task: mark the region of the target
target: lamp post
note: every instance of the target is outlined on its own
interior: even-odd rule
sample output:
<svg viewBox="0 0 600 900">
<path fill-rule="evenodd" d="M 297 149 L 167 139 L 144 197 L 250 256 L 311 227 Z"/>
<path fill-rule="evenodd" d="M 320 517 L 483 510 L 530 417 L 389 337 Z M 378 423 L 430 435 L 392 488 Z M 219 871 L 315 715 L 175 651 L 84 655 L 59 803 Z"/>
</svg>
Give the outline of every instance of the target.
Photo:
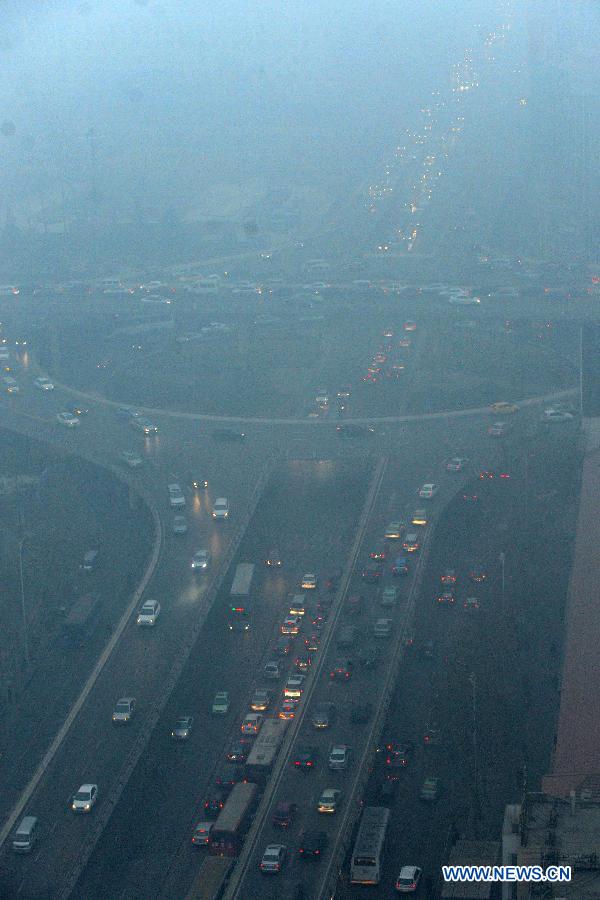
<svg viewBox="0 0 600 900">
<path fill-rule="evenodd" d="M 24 585 L 23 562 L 23 548 L 25 539 L 23 536 L 19 543 L 19 564 L 20 582 L 21 604 L 21 615 L 23 635 L 23 640 L 25 663 L 28 670 L 29 667 L 29 654 L 28 631 L 26 612 L 26 606 Z"/>
<path fill-rule="evenodd" d="M 504 612 L 505 604 L 505 554 L 503 550 L 498 557 L 501 564 L 501 599 L 502 609 Z"/>
<path fill-rule="evenodd" d="M 469 674 L 468 678 L 471 685 L 472 697 L 472 735 L 474 763 L 474 788 L 473 807 L 474 819 L 479 821 L 480 815 L 479 778 L 478 743 L 477 720 L 476 690 L 477 684 L 477 678 L 474 672 Z"/>
</svg>

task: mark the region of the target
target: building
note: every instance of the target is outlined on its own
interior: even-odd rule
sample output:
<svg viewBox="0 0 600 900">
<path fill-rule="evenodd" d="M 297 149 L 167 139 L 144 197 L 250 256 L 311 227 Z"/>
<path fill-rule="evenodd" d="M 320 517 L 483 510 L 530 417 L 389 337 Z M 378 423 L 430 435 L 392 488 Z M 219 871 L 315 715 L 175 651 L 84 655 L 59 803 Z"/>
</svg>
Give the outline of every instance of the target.
<svg viewBox="0 0 600 900">
<path fill-rule="evenodd" d="M 572 791 L 570 799 L 566 800 L 536 793 L 526 793 L 521 804 L 512 804 L 506 807 L 502 835 L 502 864 L 508 865 L 571 866 L 571 881 L 566 883 L 503 883 L 502 888 L 502 900 L 521 900 L 532 897 L 561 898 L 577 898 L 581 900 L 596 900 L 600 895 L 600 778 L 594 777 L 583 782 L 578 791 Z"/>
</svg>

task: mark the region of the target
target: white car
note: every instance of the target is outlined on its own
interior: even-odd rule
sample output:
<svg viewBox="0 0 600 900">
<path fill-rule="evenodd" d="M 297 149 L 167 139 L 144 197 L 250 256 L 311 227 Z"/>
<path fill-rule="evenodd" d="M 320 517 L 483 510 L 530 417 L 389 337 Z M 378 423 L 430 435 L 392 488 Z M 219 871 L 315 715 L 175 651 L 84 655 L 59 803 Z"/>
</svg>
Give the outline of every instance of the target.
<svg viewBox="0 0 600 900">
<path fill-rule="evenodd" d="M 465 465 L 468 461 L 468 459 L 463 457 L 454 457 L 447 462 L 445 467 L 446 471 L 457 472 L 462 471 Z"/>
<path fill-rule="evenodd" d="M 213 519 L 224 519 L 228 518 L 229 514 L 228 499 L 222 497 L 220 498 L 216 498 L 213 505 L 212 516 Z"/>
<path fill-rule="evenodd" d="M 301 582 L 301 588 L 307 590 L 316 589 L 317 585 L 317 578 L 315 574 L 307 573 L 303 575 Z"/>
<path fill-rule="evenodd" d="M 377 638 L 386 638 L 392 636 L 393 620 L 390 618 L 379 618 L 374 622 L 373 629 L 373 635 Z"/>
<path fill-rule="evenodd" d="M 280 633 L 283 635 L 296 635 L 299 633 L 302 622 L 302 617 L 299 615 L 288 615 L 280 627 Z"/>
<path fill-rule="evenodd" d="M 142 465 L 143 461 L 142 457 L 137 453 L 133 451 L 123 450 L 120 454 L 120 458 L 125 464 L 131 468 L 136 468 Z"/>
<path fill-rule="evenodd" d="M 335 813 L 339 804 L 342 793 L 341 789 L 333 788 L 327 788 L 323 790 L 317 803 L 317 812 L 325 814 L 331 814 Z"/>
<path fill-rule="evenodd" d="M 287 680 L 284 690 L 284 698 L 301 698 L 304 688 L 305 676 L 300 674 L 291 675 Z"/>
<path fill-rule="evenodd" d="M 81 785 L 79 789 L 73 796 L 71 800 L 71 808 L 74 812 L 89 813 L 97 801 L 98 787 L 96 784 L 86 784 Z"/>
<path fill-rule="evenodd" d="M 264 718 L 263 714 L 257 713 L 251 713 L 246 715 L 240 728 L 242 734 L 247 735 L 254 736 L 258 734 L 261 728 Z"/>
<path fill-rule="evenodd" d="M 44 377 L 39 377 L 35 379 L 34 384 L 37 388 L 43 391 L 49 391 L 54 390 L 54 385 L 48 378 Z"/>
<path fill-rule="evenodd" d="M 138 612 L 137 619 L 137 625 L 154 626 L 162 608 L 157 600 L 149 600 L 144 603 Z"/>
<path fill-rule="evenodd" d="M 396 880 L 395 887 L 396 891 L 402 893 L 415 893 L 418 889 L 422 872 L 421 868 L 413 866 L 403 866 Z"/>
<path fill-rule="evenodd" d="M 196 552 L 192 558 L 191 563 L 191 568 L 193 571 L 204 572 L 209 568 L 211 556 L 210 551 L 202 549 Z"/>
<path fill-rule="evenodd" d="M 481 301 L 479 297 L 466 295 L 462 294 L 453 294 L 448 298 L 448 302 L 453 305 L 457 305 L 470 306 L 479 305 Z"/>
<path fill-rule="evenodd" d="M 329 770 L 345 770 L 348 766 L 351 754 L 351 748 L 344 744 L 332 746 L 329 756 L 328 763 Z"/>
<path fill-rule="evenodd" d="M 224 691 L 218 691 L 215 696 L 212 704 L 211 711 L 212 715 L 227 715 L 229 711 L 230 701 L 228 692 Z"/>
<path fill-rule="evenodd" d="M 402 535 L 404 524 L 399 521 L 390 522 L 385 531 L 384 535 L 385 539 L 390 540 L 400 539 Z"/>
<path fill-rule="evenodd" d="M 134 713 L 136 702 L 135 698 L 131 697 L 123 697 L 118 700 L 115 706 L 112 716 L 112 721 L 115 723 L 121 723 L 125 724 L 130 721 Z"/>
<path fill-rule="evenodd" d="M 259 865 L 260 871 L 265 874 L 278 874 L 282 869 L 287 851 L 286 845 L 280 844 L 271 844 L 265 848 L 262 859 Z"/>
<path fill-rule="evenodd" d="M 71 413 L 67 412 L 59 412 L 56 416 L 57 422 L 65 427 L 72 428 L 76 427 L 80 425 L 80 419 L 76 416 Z"/>
<path fill-rule="evenodd" d="M 173 483 L 168 485 L 169 502 L 171 507 L 182 507 L 186 505 L 185 497 L 179 484 Z"/>
<path fill-rule="evenodd" d="M 405 537 L 403 544 L 403 549 L 409 552 L 417 552 L 420 547 L 419 537 L 417 533 L 408 533 Z"/>
<path fill-rule="evenodd" d="M 571 420 L 574 418 L 573 414 L 567 411 L 552 409 L 546 409 L 543 414 L 542 419 L 545 422 L 563 422 Z"/>
<path fill-rule="evenodd" d="M 420 488 L 418 492 L 418 496 L 423 499 L 430 499 L 434 497 L 438 490 L 438 485 L 431 483 L 426 483 Z"/>
<path fill-rule="evenodd" d="M 208 846 L 210 833 L 215 822 L 207 821 L 201 821 L 195 825 L 192 835 L 191 842 L 193 846 L 200 847 Z"/>
<path fill-rule="evenodd" d="M 173 521 L 173 532 L 175 535 L 186 534 L 188 529 L 186 517 L 183 515 L 175 515 Z"/>
</svg>

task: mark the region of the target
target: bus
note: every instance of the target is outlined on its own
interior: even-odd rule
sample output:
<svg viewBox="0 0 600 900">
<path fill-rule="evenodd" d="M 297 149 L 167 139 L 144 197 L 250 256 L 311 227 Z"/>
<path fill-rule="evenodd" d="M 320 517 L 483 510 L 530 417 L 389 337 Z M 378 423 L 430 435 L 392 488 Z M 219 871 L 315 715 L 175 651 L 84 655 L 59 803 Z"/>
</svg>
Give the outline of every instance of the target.
<svg viewBox="0 0 600 900">
<path fill-rule="evenodd" d="M 283 740 L 288 722 L 282 719 L 267 719 L 263 724 L 261 729 L 247 758 L 245 769 L 245 777 L 252 781 L 264 782 L 269 776 Z"/>
<path fill-rule="evenodd" d="M 247 782 L 240 782 L 235 784 L 209 835 L 209 851 L 210 855 L 233 857 L 239 854 L 249 825 L 256 808 L 258 797 L 258 785 Z"/>
<path fill-rule="evenodd" d="M 251 593 L 255 567 L 254 563 L 241 563 L 237 565 L 229 597 L 229 607 L 228 626 L 230 631 L 248 631 L 250 627 L 250 620 L 253 603 Z"/>
<path fill-rule="evenodd" d="M 379 884 L 381 871 L 381 860 L 390 814 L 390 809 L 383 807 L 366 807 L 363 811 L 357 836 L 351 858 L 350 879 L 352 884 Z"/>
<path fill-rule="evenodd" d="M 228 857 L 208 856 L 204 862 L 184 900 L 218 900 L 223 896 L 227 883 L 229 874 L 233 864 L 232 859 Z"/>
<path fill-rule="evenodd" d="M 73 648 L 80 648 L 92 637 L 97 627 L 100 610 L 100 605 L 98 596 L 94 594 L 86 594 L 76 600 L 66 617 L 63 624 L 63 646 Z"/>
</svg>

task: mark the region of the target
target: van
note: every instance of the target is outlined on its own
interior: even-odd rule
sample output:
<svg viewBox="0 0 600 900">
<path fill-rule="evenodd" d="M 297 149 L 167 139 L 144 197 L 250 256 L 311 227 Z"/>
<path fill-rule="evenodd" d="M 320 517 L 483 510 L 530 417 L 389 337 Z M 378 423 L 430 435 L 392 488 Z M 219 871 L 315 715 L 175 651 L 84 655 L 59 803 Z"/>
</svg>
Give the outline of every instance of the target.
<svg viewBox="0 0 600 900">
<path fill-rule="evenodd" d="M 84 555 L 82 563 L 80 565 L 80 569 L 87 572 L 92 572 L 96 566 L 98 554 L 98 550 L 88 550 Z"/>
<path fill-rule="evenodd" d="M 19 853 L 27 853 L 31 852 L 38 837 L 38 819 L 34 816 L 28 815 L 23 817 L 14 834 L 12 845 L 13 851 Z"/>
</svg>

